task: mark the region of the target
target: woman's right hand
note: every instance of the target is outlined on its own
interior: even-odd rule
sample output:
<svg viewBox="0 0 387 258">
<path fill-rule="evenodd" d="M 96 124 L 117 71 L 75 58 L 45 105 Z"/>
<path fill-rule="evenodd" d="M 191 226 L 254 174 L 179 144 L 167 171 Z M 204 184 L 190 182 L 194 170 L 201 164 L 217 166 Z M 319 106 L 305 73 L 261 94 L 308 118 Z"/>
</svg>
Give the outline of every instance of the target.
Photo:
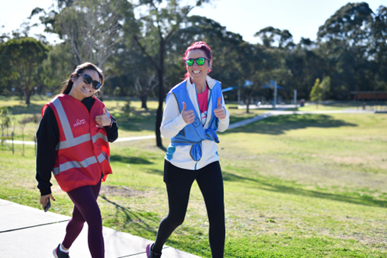
<svg viewBox="0 0 387 258">
<path fill-rule="evenodd" d="M 43 211 L 44 210 L 46 203 L 47 205 L 48 199 L 50 199 L 54 201 L 55 201 L 55 198 L 51 195 L 53 194 L 47 194 L 49 195 L 44 195 L 40 197 L 40 203 L 42 206 Z"/>
<path fill-rule="evenodd" d="M 187 103 L 183 102 L 183 109 L 181 113 L 182 116 L 186 124 L 190 124 L 194 122 L 195 116 L 194 112 L 192 111 L 194 110 L 188 110 L 187 112 L 186 107 L 187 109 L 186 104 Z"/>
</svg>

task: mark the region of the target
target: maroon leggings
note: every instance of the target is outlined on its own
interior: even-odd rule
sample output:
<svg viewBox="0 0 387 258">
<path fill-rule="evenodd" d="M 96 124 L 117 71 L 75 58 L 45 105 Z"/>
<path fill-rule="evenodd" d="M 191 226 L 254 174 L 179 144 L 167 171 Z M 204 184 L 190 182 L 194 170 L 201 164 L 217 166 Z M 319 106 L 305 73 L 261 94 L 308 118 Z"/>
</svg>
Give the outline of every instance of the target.
<svg viewBox="0 0 387 258">
<path fill-rule="evenodd" d="M 80 187 L 71 191 L 67 192 L 74 204 L 73 215 L 66 228 L 66 235 L 62 243 L 65 248 L 70 248 L 73 243 L 80 233 L 83 227 L 85 221 L 88 223 L 88 244 L 91 255 L 94 258 L 104 258 L 104 243 L 102 231 L 102 222 L 100 210 L 97 201 L 101 185 L 101 181 L 97 185 Z"/>
</svg>

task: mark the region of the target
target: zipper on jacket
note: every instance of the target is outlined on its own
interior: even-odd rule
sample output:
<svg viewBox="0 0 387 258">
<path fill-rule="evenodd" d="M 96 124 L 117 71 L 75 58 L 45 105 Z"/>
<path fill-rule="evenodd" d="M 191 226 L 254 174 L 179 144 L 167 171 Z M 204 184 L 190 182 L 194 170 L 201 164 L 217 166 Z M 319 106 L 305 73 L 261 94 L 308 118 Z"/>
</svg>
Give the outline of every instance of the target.
<svg viewBox="0 0 387 258">
<path fill-rule="evenodd" d="M 202 127 L 204 127 L 201 114 L 200 106 L 198 100 L 196 86 L 195 82 L 193 85 L 194 85 L 195 92 L 196 102 L 198 106 L 199 111 L 200 121 L 202 125 Z M 212 88 L 211 90 L 209 86 L 207 86 L 210 92 L 209 97 L 208 95 L 207 111 L 207 116 L 205 124 L 206 123 L 207 123 L 209 111 L 210 103 L 210 101 L 212 97 Z M 206 80 L 206 85 L 207 85 L 207 81 Z M 212 114 L 211 115 L 212 117 Z"/>
<path fill-rule="evenodd" d="M 208 97 L 207 110 L 207 116 L 205 124 L 206 123 L 207 123 L 208 116 L 209 112 L 208 113 L 210 106 L 210 102 L 212 99 L 212 89 L 208 86 L 207 85 L 207 79 L 206 81 L 206 86 L 207 86 L 209 91 L 210 91 L 210 93 Z M 202 125 L 203 128 L 204 126 L 202 120 L 201 112 L 200 107 L 198 100 L 196 86 L 195 82 L 194 85 L 196 102 L 199 110 L 200 121 Z M 195 170 L 197 170 L 197 165 L 200 160 L 199 161 L 195 163 L 194 171 Z M 203 155 L 203 150 L 202 153 Z M 211 111 L 213 111 L 212 109 Z M 212 114 L 211 115 L 212 117 Z M 202 146 L 201 147 L 202 149 Z"/>
</svg>

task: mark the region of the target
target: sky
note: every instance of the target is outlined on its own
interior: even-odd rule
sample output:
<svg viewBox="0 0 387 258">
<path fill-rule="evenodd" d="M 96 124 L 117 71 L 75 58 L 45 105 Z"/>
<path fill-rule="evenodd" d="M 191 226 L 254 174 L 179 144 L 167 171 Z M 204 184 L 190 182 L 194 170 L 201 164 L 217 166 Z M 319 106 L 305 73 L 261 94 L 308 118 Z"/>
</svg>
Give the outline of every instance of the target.
<svg viewBox="0 0 387 258">
<path fill-rule="evenodd" d="M 293 36 L 294 43 L 298 43 L 302 37 L 314 40 L 316 39 L 318 28 L 341 7 L 350 2 L 346 0 L 242 0 L 215 0 L 214 4 L 206 4 L 201 7 L 197 7 L 191 11 L 190 15 L 200 15 L 214 20 L 226 27 L 227 30 L 242 35 L 244 40 L 253 43 L 259 42 L 259 38 L 253 36 L 254 34 L 265 27 L 270 26 L 283 30 L 288 29 Z M 0 0 L 0 35 L 4 32 L 10 32 L 19 28 L 22 22 L 27 20 L 27 18 L 35 7 L 40 7 L 47 10 L 52 4 L 54 0 Z M 367 2 L 372 10 L 376 13 L 377 8 L 381 5 L 387 6 L 387 0 L 368 0 Z M 43 25 L 31 31 L 31 35 L 43 32 Z M 51 43 L 55 43 L 57 39 L 52 36 L 48 38 Z"/>
</svg>

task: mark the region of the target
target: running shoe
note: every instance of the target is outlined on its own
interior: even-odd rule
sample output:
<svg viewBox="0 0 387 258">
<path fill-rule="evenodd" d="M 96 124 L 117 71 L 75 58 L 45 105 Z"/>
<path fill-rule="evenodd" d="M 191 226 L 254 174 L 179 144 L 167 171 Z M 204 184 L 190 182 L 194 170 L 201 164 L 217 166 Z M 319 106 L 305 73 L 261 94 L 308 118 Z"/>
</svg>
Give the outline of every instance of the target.
<svg viewBox="0 0 387 258">
<path fill-rule="evenodd" d="M 55 258 L 70 258 L 69 254 L 61 251 L 60 248 L 60 244 L 53 250 L 53 254 Z"/>
</svg>

